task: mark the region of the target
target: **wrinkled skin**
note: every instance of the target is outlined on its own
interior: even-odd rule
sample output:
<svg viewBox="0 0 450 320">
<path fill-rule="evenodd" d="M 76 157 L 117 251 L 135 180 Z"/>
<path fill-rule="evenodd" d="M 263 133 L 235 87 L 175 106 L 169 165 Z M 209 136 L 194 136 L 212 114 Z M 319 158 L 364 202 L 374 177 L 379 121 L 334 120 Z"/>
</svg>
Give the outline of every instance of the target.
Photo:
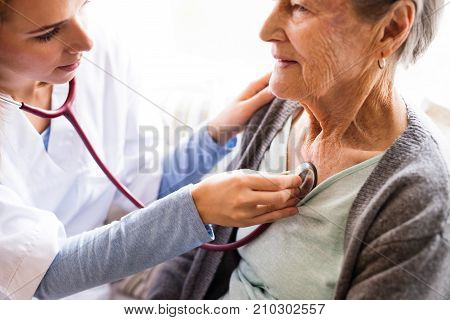
<svg viewBox="0 0 450 320">
<path fill-rule="evenodd" d="M 331 89 L 338 90 L 346 84 L 353 82 L 359 78 L 367 65 L 366 61 L 349 70 L 352 64 L 362 58 L 367 60 L 375 57 L 367 57 L 371 46 L 367 35 L 370 31 L 371 26 L 358 21 L 349 12 L 349 5 L 347 1 L 329 1 L 333 6 L 316 14 L 300 9 L 292 8 L 288 1 L 278 1 L 278 5 L 272 13 L 261 32 L 261 36 L 264 40 L 274 41 L 273 52 L 274 56 L 280 55 L 298 63 L 288 68 L 284 68 L 276 65 L 270 84 L 271 89 L 278 95 L 284 98 L 306 102 L 327 94 L 332 94 Z"/>
<path fill-rule="evenodd" d="M 348 0 L 277 0 L 261 31 L 261 39 L 272 43 L 272 53 L 277 61 L 275 65 L 269 87 L 276 97 L 300 102 L 306 109 L 295 124 L 291 136 L 296 134 L 296 128 L 308 126 L 308 130 L 305 140 L 290 146 L 288 162 L 295 168 L 301 158 L 315 163 L 319 170 L 319 182 L 344 169 L 367 159 L 387 149 L 407 126 L 406 107 L 395 91 L 392 84 L 396 63 L 395 53 L 406 39 L 414 18 L 414 8 L 411 1 L 401 1 L 385 18 L 375 22 L 370 22 L 358 17 Z M 377 61 L 383 57 L 388 58 L 388 66 L 381 71 Z"/>
</svg>

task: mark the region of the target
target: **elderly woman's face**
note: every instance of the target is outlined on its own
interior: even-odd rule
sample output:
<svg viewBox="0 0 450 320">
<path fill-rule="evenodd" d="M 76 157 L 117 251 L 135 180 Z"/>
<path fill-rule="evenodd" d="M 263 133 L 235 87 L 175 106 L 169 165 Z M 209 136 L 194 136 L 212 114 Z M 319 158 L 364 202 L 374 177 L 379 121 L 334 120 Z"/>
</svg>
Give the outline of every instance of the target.
<svg viewBox="0 0 450 320">
<path fill-rule="evenodd" d="M 265 23 L 261 32 L 261 38 L 273 44 L 273 56 L 277 60 L 270 83 L 271 90 L 278 97 L 307 103 L 310 99 L 316 99 L 331 92 L 339 93 L 342 88 L 346 88 L 353 83 L 357 82 L 369 67 L 371 42 L 373 42 L 373 27 L 357 18 L 348 0 L 276 0 L 275 7 Z"/>
</svg>

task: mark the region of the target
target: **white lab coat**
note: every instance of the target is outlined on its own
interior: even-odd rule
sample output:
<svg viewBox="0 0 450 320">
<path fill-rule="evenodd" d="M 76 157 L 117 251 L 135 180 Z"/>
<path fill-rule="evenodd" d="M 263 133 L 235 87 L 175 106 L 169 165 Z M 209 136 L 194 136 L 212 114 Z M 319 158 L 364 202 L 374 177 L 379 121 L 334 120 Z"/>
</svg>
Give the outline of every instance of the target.
<svg viewBox="0 0 450 320">
<path fill-rule="evenodd" d="M 0 296 L 12 299 L 30 299 L 66 237 L 95 228 L 103 224 L 110 210 L 116 208 L 126 211 L 135 210 L 134 206 L 117 191 L 93 161 L 77 134 L 65 118 L 52 119 L 48 153 L 44 147 L 42 137 L 35 129 L 22 111 L 13 106 L 2 104 L 0 111 Z M 129 60 L 118 49 L 117 45 L 104 37 L 95 37 L 95 48 L 85 55 L 77 74 L 77 96 L 74 106 L 77 117 L 100 156 L 115 175 L 132 190 L 142 202 L 147 203 L 156 199 L 161 179 L 160 149 L 155 153 L 141 153 L 144 161 L 139 161 L 139 126 L 150 126 L 155 129 L 150 132 L 162 132 L 162 120 L 160 112 L 121 83 L 125 83 L 132 88 L 139 90 L 139 84 L 131 71 Z M 68 85 L 56 85 L 52 97 L 52 108 L 57 108 L 65 101 Z M 140 163 L 153 168 L 149 173 L 142 173 Z M 145 143 L 161 137 L 150 137 L 148 129 Z M 100 69 L 113 75 L 119 82 Z"/>
</svg>

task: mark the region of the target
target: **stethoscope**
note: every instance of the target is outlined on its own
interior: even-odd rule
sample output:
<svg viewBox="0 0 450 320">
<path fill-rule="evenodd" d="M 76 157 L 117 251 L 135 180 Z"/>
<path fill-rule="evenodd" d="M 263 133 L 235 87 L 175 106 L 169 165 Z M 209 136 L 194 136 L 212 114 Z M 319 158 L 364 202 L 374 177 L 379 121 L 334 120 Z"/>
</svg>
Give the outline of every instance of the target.
<svg viewBox="0 0 450 320">
<path fill-rule="evenodd" d="M 145 208 L 144 204 L 134 197 L 131 193 L 110 171 L 105 164 L 100 158 L 91 143 L 89 139 L 81 127 L 73 111 L 73 104 L 75 99 L 76 83 L 75 77 L 69 83 L 69 90 L 67 98 L 63 105 L 56 110 L 45 110 L 35 107 L 29 106 L 24 103 L 20 103 L 13 100 L 0 94 L 0 100 L 4 102 L 18 107 L 22 110 L 42 118 L 48 119 L 52 119 L 64 116 L 72 125 L 83 142 L 89 152 L 99 167 L 118 190 L 138 208 Z M 254 231 L 237 241 L 232 243 L 222 244 L 203 244 L 201 248 L 212 251 L 223 251 L 234 250 L 248 244 L 268 229 L 271 223 L 267 223 L 257 227 Z M 317 171 L 313 164 L 309 163 L 304 163 L 296 169 L 295 174 L 299 175 L 302 179 L 302 184 L 299 188 L 300 192 L 299 200 L 303 198 L 317 185 Z"/>
</svg>

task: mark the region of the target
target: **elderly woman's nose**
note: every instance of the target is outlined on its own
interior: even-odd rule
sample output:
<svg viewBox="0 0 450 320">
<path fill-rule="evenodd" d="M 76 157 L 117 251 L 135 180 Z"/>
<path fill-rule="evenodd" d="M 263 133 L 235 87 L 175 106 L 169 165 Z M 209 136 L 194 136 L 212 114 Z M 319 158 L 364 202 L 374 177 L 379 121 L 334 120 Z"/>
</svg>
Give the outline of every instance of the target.
<svg viewBox="0 0 450 320">
<path fill-rule="evenodd" d="M 265 22 L 260 32 L 260 38 L 264 41 L 268 42 L 279 41 L 283 41 L 286 37 L 282 25 L 283 20 L 281 17 L 281 13 L 276 6 L 272 12 Z"/>
<path fill-rule="evenodd" d="M 93 41 L 87 32 L 81 21 L 78 19 L 74 19 L 70 22 L 71 24 L 70 33 L 69 38 L 67 42 L 67 48 L 68 52 L 72 54 L 76 54 L 80 52 L 89 51 L 93 48 Z"/>
</svg>

